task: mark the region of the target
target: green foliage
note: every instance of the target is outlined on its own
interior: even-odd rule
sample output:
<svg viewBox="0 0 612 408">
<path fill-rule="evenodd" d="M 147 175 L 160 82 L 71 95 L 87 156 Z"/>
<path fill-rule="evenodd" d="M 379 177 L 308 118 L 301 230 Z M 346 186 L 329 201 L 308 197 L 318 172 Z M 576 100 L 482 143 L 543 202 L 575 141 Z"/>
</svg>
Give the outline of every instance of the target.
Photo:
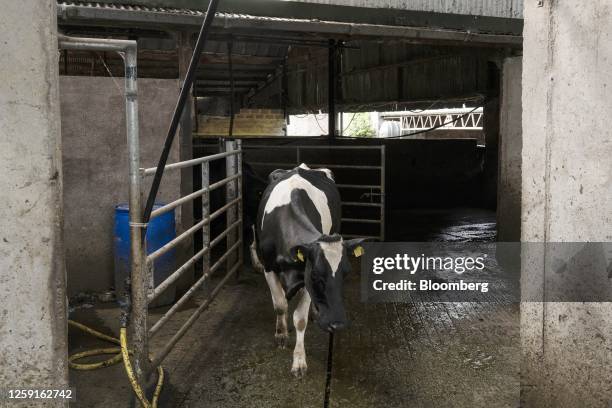
<svg viewBox="0 0 612 408">
<path fill-rule="evenodd" d="M 370 119 L 370 113 L 365 112 L 354 113 L 355 117 L 351 116 L 352 120 L 348 119 L 350 123 L 348 127 L 344 133 L 344 135 L 348 136 L 359 137 L 373 137 L 376 135 L 376 131 Z"/>
</svg>

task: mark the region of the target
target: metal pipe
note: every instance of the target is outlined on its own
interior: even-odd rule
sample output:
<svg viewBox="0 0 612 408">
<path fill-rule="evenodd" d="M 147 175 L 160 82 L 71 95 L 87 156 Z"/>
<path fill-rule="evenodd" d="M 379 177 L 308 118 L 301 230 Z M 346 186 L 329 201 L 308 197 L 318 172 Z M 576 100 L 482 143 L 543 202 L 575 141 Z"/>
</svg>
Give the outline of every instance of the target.
<svg viewBox="0 0 612 408">
<path fill-rule="evenodd" d="M 373 239 L 377 239 L 380 237 L 376 236 L 372 236 L 353 234 L 342 234 L 343 238 L 360 238 Z"/>
<path fill-rule="evenodd" d="M 63 49 L 101 51 L 109 51 L 125 53 L 125 100 L 126 128 L 129 162 L 129 224 L 130 228 L 131 252 L 131 309 L 129 326 L 130 334 L 130 347 L 134 354 L 134 367 L 136 375 L 139 381 L 144 381 L 148 368 L 148 353 L 146 329 L 147 325 L 147 274 L 144 265 L 144 225 L 142 221 L 140 155 L 138 113 L 137 62 L 137 42 L 132 40 L 103 39 L 65 36 L 58 35 L 59 47 Z"/>
<path fill-rule="evenodd" d="M 385 205 L 386 201 L 385 198 L 386 190 L 385 186 L 386 182 L 386 147 L 383 143 L 380 147 L 381 166 L 380 179 L 380 206 L 381 210 L 380 217 L 380 239 L 383 243 L 385 239 L 386 229 L 386 222 Z"/>
<path fill-rule="evenodd" d="M 326 149 L 341 150 L 362 150 L 366 149 L 375 150 L 379 150 L 381 146 L 351 146 L 329 145 L 320 146 L 320 145 L 281 145 L 246 145 L 242 146 L 242 150 L 247 149 L 257 149 L 261 148 L 270 149 L 293 149 L 297 148 L 304 149 L 321 149 L 328 150 Z"/>
<path fill-rule="evenodd" d="M 154 336 L 167 321 L 191 298 L 199 287 L 224 263 L 228 257 L 240 242 L 236 242 L 233 247 L 232 247 L 211 267 L 209 272 L 205 274 L 171 307 L 153 326 L 149 331 L 149 335 L 150 337 Z M 238 225 L 237 221 L 236 225 Z"/>
<path fill-rule="evenodd" d="M 354 206 L 373 207 L 381 207 L 381 204 L 379 203 L 358 202 L 357 202 L 342 202 L 341 205 L 346 206 Z"/>
<path fill-rule="evenodd" d="M 241 176 L 236 182 L 237 186 L 236 187 L 237 189 L 236 194 L 238 197 L 237 214 L 240 224 L 238 231 L 238 242 L 243 243 L 244 241 L 243 202 L 241 198 L 243 189 L 243 180 Z M 235 156 L 236 160 L 236 170 L 240 176 L 241 174 L 242 168 L 242 155 L 240 154 Z M 244 245 L 240 245 L 238 251 L 238 265 L 242 265 L 244 262 Z M 241 150 L 242 140 L 236 140 L 236 149 Z M 236 277 L 240 276 L 237 272 Z"/>
<path fill-rule="evenodd" d="M 235 91 L 233 71 L 232 54 L 233 43 L 231 40 L 227 42 L 228 56 L 228 65 L 230 84 L 230 116 L 228 133 L 228 137 L 233 138 L 234 117 L 235 113 Z"/>
<path fill-rule="evenodd" d="M 201 175 L 202 181 L 201 183 L 202 187 L 208 187 L 210 184 L 210 162 L 206 162 L 201 164 Z M 210 194 L 207 193 L 202 196 L 202 201 L 201 205 L 202 211 L 202 218 L 204 219 L 210 215 Z M 202 229 L 202 247 L 205 248 L 210 246 L 211 232 L 210 224 L 208 222 Z M 202 260 L 202 274 L 206 274 L 210 269 L 210 254 L 206 252 Z"/>
<path fill-rule="evenodd" d="M 149 264 L 159 257 L 163 255 L 173 248 L 186 238 L 194 233 L 201 228 L 210 224 L 210 222 L 220 216 L 226 210 L 234 205 L 238 204 L 242 197 L 238 197 L 238 198 L 228 203 L 219 209 L 209 216 L 208 215 L 202 220 L 163 246 L 154 252 L 148 255 L 146 259 Z"/>
<path fill-rule="evenodd" d="M 208 6 L 207 12 L 201 27 L 199 34 L 189 66 L 179 96 L 168 131 L 165 142 L 157 167 L 150 191 L 147 200 L 143 216 L 144 223 L 148 222 L 150 218 L 166 164 L 185 104 L 189 96 L 190 90 L 195 78 L 196 71 L 208 32 L 215 15 L 219 0 L 211 0 Z"/>
<path fill-rule="evenodd" d="M 151 215 L 151 219 L 159 216 L 179 206 L 204 194 L 211 191 L 216 189 L 241 177 L 241 174 L 236 174 L 236 175 L 226 178 L 215 183 L 206 188 L 201 189 L 184 197 L 180 198 L 157 209 L 153 211 Z"/>
<path fill-rule="evenodd" d="M 178 280 L 182 275 L 186 271 L 201 257 L 205 255 L 209 255 L 211 249 L 220 242 L 235 225 L 232 225 L 231 227 L 223 232 L 210 243 L 205 246 L 197 253 L 155 288 L 148 296 L 149 303 L 153 301 L 170 286 Z"/>
<path fill-rule="evenodd" d="M 232 151 L 228 152 L 224 152 L 198 158 L 175 163 L 170 164 L 165 166 L 165 170 L 174 170 L 197 165 L 202 163 L 209 162 L 215 160 L 224 158 L 228 156 L 242 153 L 242 151 Z M 157 168 L 147 168 L 143 170 L 145 176 L 149 176 L 155 174 Z"/>
<path fill-rule="evenodd" d="M 348 184 L 337 184 L 335 185 L 339 188 L 364 189 L 380 189 L 380 185 L 368 185 Z"/>
<path fill-rule="evenodd" d="M 183 337 L 186 332 L 206 309 L 207 309 L 219 292 L 229 279 L 238 269 L 242 265 L 236 264 L 225 276 L 213 290 L 207 300 L 202 303 L 171 339 L 167 345 L 153 358 L 152 366 L 156 366 L 160 365 L 178 341 Z"/>
<path fill-rule="evenodd" d="M 228 178 L 231 175 L 236 175 L 240 172 L 237 166 L 239 154 L 234 156 L 228 156 L 226 159 L 226 174 Z M 232 182 L 226 184 L 226 202 L 229 202 L 233 200 L 239 195 L 238 190 L 238 181 Z M 241 218 L 236 208 L 230 208 L 226 214 L 226 221 L 228 227 L 234 223 L 237 219 Z M 232 247 L 238 239 L 238 234 L 234 233 L 230 233 L 227 237 L 227 248 Z M 224 147 L 226 151 L 231 151 L 236 150 L 236 141 L 225 140 Z M 239 253 L 237 257 L 233 255 L 228 257 L 226 270 L 228 270 L 239 260 Z"/>
<path fill-rule="evenodd" d="M 365 223 L 380 224 L 380 219 L 366 219 L 348 218 L 342 218 L 341 220 L 342 222 L 361 223 Z"/>
<path fill-rule="evenodd" d="M 307 164 L 311 168 L 337 168 L 350 169 L 373 170 L 380 170 L 380 166 L 351 165 L 346 165 L 324 164 Z M 292 167 L 296 165 L 293 163 L 266 162 L 254 162 L 250 161 L 249 164 L 253 165 L 268 166 L 272 167 L 276 166 L 281 167 Z"/>
<path fill-rule="evenodd" d="M 336 42 L 333 38 L 329 40 L 328 59 L 328 136 L 333 139 L 336 135 L 336 108 L 335 104 L 336 100 L 336 57 L 337 55 Z"/>
</svg>

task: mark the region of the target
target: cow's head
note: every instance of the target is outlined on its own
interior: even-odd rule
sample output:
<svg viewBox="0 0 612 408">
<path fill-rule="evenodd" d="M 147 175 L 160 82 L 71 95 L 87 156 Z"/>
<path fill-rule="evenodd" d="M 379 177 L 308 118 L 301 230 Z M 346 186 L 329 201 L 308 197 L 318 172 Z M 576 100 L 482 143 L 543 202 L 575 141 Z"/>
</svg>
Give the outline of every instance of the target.
<svg viewBox="0 0 612 408">
<path fill-rule="evenodd" d="M 304 279 L 306 288 L 311 297 L 315 311 L 318 315 L 317 322 L 321 329 L 330 332 L 345 327 L 347 323 L 346 313 L 343 302 L 343 280 L 345 275 L 351 271 L 350 256 L 360 256 L 363 252 L 361 245 L 364 239 L 356 239 L 345 241 L 338 235 L 323 235 L 318 240 L 311 243 L 294 247 L 291 252 L 295 259 L 305 263 Z"/>
</svg>

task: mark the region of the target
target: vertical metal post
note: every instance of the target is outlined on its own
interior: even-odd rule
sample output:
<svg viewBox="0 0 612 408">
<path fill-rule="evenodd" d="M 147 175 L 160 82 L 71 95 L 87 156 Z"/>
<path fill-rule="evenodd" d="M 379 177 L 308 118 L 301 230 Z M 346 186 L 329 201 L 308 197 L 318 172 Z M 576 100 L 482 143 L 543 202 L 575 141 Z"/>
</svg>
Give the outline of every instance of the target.
<svg viewBox="0 0 612 408">
<path fill-rule="evenodd" d="M 281 90 L 281 107 L 283 111 L 283 116 L 285 123 L 285 137 L 288 133 L 287 124 L 288 126 L 288 102 L 289 98 L 288 85 L 288 58 L 286 57 L 284 61 L 282 69 Z"/>
<path fill-rule="evenodd" d="M 202 189 L 210 187 L 210 170 L 209 161 L 201 164 L 201 175 L 202 179 L 201 186 Z M 208 191 L 202 195 L 202 220 L 204 220 L 210 216 L 210 191 Z M 204 225 L 202 229 L 202 249 L 206 248 L 210 246 L 210 235 L 211 227 L 209 222 Z M 204 254 L 202 261 L 202 274 L 204 275 L 210 271 L 210 250 Z"/>
<path fill-rule="evenodd" d="M 236 166 L 237 166 L 237 159 L 236 155 L 230 155 L 226 157 L 226 177 L 230 177 L 238 173 Z M 235 180 L 226 184 L 226 203 L 228 203 L 237 197 L 237 180 Z M 227 228 L 237 221 L 237 206 L 234 205 L 227 209 L 226 216 Z M 234 228 L 228 232 L 226 239 L 226 248 L 229 249 L 236 243 L 238 236 Z M 226 270 L 229 271 L 236 264 L 237 260 L 236 254 L 232 254 L 228 256 L 226 263 Z M 236 145 L 235 141 L 225 140 L 225 151 L 228 152 L 234 150 Z"/>
<path fill-rule="evenodd" d="M 386 147 L 384 144 L 380 146 L 380 158 L 381 162 L 380 169 L 381 176 L 380 183 L 380 212 L 380 240 L 383 241 L 385 240 L 385 225 L 386 221 L 385 212 L 385 190 L 386 174 L 385 170 L 386 164 Z"/>
<path fill-rule="evenodd" d="M 335 104 L 336 100 L 336 58 L 337 48 L 335 39 L 329 40 L 328 61 L 328 134 L 330 138 L 335 138 L 336 134 L 336 108 Z"/>
<path fill-rule="evenodd" d="M 242 153 L 240 153 L 235 155 L 236 163 L 236 169 L 235 167 L 236 174 L 240 174 L 239 178 L 236 181 L 236 197 L 241 197 L 236 207 L 237 209 L 237 217 L 241 220 L 240 223 L 238 233 L 238 237 L 240 244 L 238 248 L 238 262 L 241 266 L 244 262 L 244 225 L 243 208 L 242 185 L 243 181 L 242 174 Z M 240 151 L 242 147 L 242 140 L 235 140 L 235 148 Z M 239 276 L 239 268 L 236 272 L 236 276 Z"/>
<path fill-rule="evenodd" d="M 300 146 L 297 146 L 296 149 L 296 155 L 297 165 L 298 167 L 301 163 L 301 151 Z"/>
<path fill-rule="evenodd" d="M 234 83 L 233 66 L 232 57 L 233 43 L 231 40 L 227 43 L 228 59 L 228 68 L 230 83 L 230 115 L 228 135 L 229 139 L 233 137 L 233 133 L 235 112 L 235 90 Z"/>
<path fill-rule="evenodd" d="M 125 60 L 125 87 L 126 109 L 127 139 L 129 154 L 129 217 L 131 248 L 131 303 L 132 311 L 130 315 L 129 334 L 130 345 L 134 358 L 134 367 L 136 375 L 141 383 L 145 382 L 148 368 L 147 316 L 148 308 L 147 292 L 149 287 L 145 265 L 145 230 L 143 223 L 140 163 L 139 128 L 137 94 L 137 52 L 136 45 L 126 49 Z"/>
</svg>

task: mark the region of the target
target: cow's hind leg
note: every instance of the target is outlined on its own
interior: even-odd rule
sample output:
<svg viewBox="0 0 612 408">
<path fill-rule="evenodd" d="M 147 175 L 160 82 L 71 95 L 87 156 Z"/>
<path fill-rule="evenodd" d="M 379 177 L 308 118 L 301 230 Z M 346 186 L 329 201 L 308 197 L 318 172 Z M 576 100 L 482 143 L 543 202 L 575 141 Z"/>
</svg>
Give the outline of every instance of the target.
<svg viewBox="0 0 612 408">
<path fill-rule="evenodd" d="M 275 337 L 278 348 L 284 348 L 286 344 L 288 336 L 287 321 L 288 303 L 285 296 L 285 293 L 278 276 L 273 272 L 266 272 L 265 273 L 266 280 L 270 289 L 274 308 L 276 315 L 276 326 Z"/>
<path fill-rule="evenodd" d="M 292 373 L 297 377 L 301 377 L 306 373 L 307 369 L 306 357 L 304 341 L 305 332 L 308 322 L 308 317 L 311 300 L 309 293 L 305 289 L 301 289 L 301 296 L 298 305 L 293 314 L 293 321 L 296 332 L 296 342 L 293 356 Z"/>
</svg>

